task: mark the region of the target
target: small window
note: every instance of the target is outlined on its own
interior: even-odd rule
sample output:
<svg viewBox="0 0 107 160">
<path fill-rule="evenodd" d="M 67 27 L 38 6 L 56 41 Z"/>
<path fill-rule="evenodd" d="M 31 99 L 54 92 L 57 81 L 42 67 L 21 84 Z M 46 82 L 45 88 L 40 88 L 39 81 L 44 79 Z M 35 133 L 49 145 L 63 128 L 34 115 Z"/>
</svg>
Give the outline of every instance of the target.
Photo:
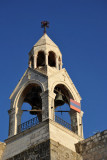
<svg viewBox="0 0 107 160">
<path fill-rule="evenodd" d="M 40 51 L 38 54 L 37 63 L 37 67 L 41 66 L 45 66 L 45 55 L 43 51 Z"/>
<path fill-rule="evenodd" d="M 49 66 L 54 67 L 56 67 L 56 64 L 55 53 L 51 51 L 50 50 L 48 58 L 48 62 Z"/>
</svg>

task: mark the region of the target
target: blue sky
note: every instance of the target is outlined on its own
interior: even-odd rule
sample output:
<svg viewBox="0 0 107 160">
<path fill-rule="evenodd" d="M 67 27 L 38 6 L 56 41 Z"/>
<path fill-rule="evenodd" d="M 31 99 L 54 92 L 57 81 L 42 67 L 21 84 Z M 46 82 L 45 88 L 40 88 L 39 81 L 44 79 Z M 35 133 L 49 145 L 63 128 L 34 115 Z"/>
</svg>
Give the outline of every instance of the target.
<svg viewBox="0 0 107 160">
<path fill-rule="evenodd" d="M 40 26 L 40 22 L 43 20 L 48 20 L 50 23 L 50 27 L 47 31 L 48 36 L 58 45 L 61 51 L 63 59 L 63 66 L 67 71 L 75 85 L 80 94 L 82 98 L 81 105 L 82 103 L 82 109 L 84 112 L 83 122 L 84 126 L 84 134 L 86 138 L 92 135 L 96 132 L 101 131 L 107 129 L 107 73 L 107 0 L 70 0 L 66 1 L 58 0 L 50 1 L 48 0 L 42 1 L 30 0 L 32 1 L 24 0 L 20 0 L 16 1 L 12 0 L 5 0 L 0 2 L 0 54 L 1 58 L 0 69 L 1 76 L 0 77 L 0 141 L 2 141 L 8 137 L 8 128 L 9 122 L 8 111 L 10 107 L 10 102 L 9 97 L 15 87 L 25 71 L 28 66 L 28 53 L 32 47 L 38 40 L 43 34 L 43 30 Z"/>
</svg>

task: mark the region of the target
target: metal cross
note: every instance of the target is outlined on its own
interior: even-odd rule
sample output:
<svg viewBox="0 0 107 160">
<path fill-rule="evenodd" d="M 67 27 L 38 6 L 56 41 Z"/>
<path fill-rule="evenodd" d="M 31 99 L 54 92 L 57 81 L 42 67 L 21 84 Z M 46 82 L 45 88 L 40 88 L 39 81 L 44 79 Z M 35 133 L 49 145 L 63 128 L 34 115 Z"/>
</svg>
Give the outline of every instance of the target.
<svg viewBox="0 0 107 160">
<path fill-rule="evenodd" d="M 46 33 L 46 27 L 49 28 L 49 22 L 47 21 L 42 21 L 41 24 L 41 28 L 44 28 L 44 33 Z"/>
</svg>

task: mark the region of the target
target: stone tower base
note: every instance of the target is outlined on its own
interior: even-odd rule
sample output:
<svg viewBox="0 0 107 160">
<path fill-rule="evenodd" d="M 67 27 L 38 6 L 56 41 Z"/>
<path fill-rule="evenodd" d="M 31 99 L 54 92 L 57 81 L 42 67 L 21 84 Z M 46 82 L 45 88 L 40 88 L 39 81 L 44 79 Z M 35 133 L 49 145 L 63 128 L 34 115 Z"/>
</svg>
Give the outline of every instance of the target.
<svg viewBox="0 0 107 160">
<path fill-rule="evenodd" d="M 31 146 L 29 149 L 24 151 L 19 154 L 14 156 L 14 157 L 9 158 L 8 160 L 82 160 L 80 155 L 78 153 L 74 152 L 71 150 L 65 147 L 57 142 L 56 142 L 52 140 L 48 140 L 46 141 L 41 143 L 37 145 Z"/>
</svg>

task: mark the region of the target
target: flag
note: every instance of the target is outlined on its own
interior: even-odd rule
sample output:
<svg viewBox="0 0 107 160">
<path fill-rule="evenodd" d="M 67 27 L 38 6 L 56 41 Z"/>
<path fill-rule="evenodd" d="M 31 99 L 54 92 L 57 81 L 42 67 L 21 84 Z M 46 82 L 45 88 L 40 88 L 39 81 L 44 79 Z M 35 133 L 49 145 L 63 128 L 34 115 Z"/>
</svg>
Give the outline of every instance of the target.
<svg viewBox="0 0 107 160">
<path fill-rule="evenodd" d="M 81 110 L 81 104 L 71 99 L 70 100 L 70 108 L 78 112 L 82 111 Z"/>
</svg>

